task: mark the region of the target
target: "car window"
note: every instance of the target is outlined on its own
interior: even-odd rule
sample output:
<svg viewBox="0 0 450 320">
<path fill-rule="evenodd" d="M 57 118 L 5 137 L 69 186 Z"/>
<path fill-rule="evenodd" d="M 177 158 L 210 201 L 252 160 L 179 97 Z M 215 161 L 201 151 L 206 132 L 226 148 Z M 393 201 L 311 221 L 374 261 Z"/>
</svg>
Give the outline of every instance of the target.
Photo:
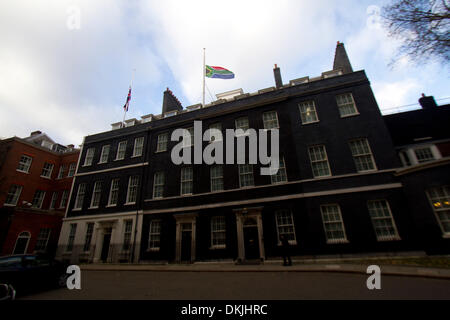
<svg viewBox="0 0 450 320">
<path fill-rule="evenodd" d="M 6 257 L 8 258 L 4 258 L 0 259 L 0 268 L 4 268 L 17 267 L 21 266 L 21 257 Z"/>
</svg>

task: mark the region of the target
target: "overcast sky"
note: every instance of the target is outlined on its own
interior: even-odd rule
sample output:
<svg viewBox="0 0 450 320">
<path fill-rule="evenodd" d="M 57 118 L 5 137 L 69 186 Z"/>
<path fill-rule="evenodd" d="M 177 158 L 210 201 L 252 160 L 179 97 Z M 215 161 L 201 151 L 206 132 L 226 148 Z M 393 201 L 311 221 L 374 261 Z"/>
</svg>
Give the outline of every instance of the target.
<svg viewBox="0 0 450 320">
<path fill-rule="evenodd" d="M 41 130 L 61 144 L 80 144 L 84 136 L 111 129 L 110 124 L 122 120 L 124 104 L 134 68 L 136 69 L 130 106 L 127 118 L 138 118 L 149 113 L 160 114 L 164 89 L 169 87 L 185 107 L 201 102 L 202 85 L 202 48 L 206 47 L 206 64 L 224 67 L 233 71 L 236 76 L 233 80 L 206 79 L 211 95 L 238 88 L 250 93 L 273 85 L 273 64 L 278 63 L 284 83 L 305 76 L 313 77 L 331 69 L 337 40 L 344 43 L 354 70 L 365 69 L 381 110 L 416 103 L 421 94 L 434 95 L 436 99 L 450 97 L 449 68 L 434 62 L 419 66 L 403 58 L 394 68 L 387 66 L 394 56 L 398 45 L 377 23 L 377 7 L 381 7 L 387 1 L 333 0 L 304 1 L 296 0 L 183 1 L 43 0 L 15 0 L 0 2 L 0 137 L 27 137 L 31 131 Z M 205 100 L 212 101 L 208 90 Z M 437 103 L 449 103 L 448 99 Z"/>
</svg>

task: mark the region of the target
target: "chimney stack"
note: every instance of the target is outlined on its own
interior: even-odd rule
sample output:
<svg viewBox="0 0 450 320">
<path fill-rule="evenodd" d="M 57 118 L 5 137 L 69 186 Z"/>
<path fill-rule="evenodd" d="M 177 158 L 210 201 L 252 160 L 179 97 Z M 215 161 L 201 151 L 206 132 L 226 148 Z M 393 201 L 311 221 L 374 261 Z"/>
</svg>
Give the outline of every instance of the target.
<svg viewBox="0 0 450 320">
<path fill-rule="evenodd" d="M 181 111 L 183 108 L 180 102 L 175 96 L 169 88 L 166 88 L 168 89 L 164 92 L 163 99 L 162 113 L 164 113 L 172 111 Z"/>
<path fill-rule="evenodd" d="M 43 133 L 40 131 L 34 131 L 32 132 L 31 132 L 30 136 L 32 136 L 37 135 Z"/>
<path fill-rule="evenodd" d="M 336 70 L 341 69 L 344 74 L 353 72 L 353 70 L 345 49 L 344 44 L 338 41 L 337 44 L 335 52 L 335 56 L 333 66 L 333 70 Z"/>
<path fill-rule="evenodd" d="M 277 88 L 281 88 L 283 85 L 282 79 L 281 77 L 280 68 L 279 68 L 276 63 L 275 66 L 273 70 L 274 72 L 275 83 Z"/>
<path fill-rule="evenodd" d="M 437 107 L 437 105 L 435 101 L 433 96 L 425 96 L 424 92 L 423 94 L 422 92 L 422 97 L 418 100 L 423 109 L 429 109 Z"/>
</svg>

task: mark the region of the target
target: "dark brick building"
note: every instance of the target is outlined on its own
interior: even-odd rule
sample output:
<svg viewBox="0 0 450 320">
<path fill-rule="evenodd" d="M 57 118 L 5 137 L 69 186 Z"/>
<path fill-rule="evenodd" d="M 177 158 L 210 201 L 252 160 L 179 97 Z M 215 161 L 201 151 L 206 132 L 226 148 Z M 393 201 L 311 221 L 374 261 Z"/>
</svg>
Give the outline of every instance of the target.
<svg viewBox="0 0 450 320">
<path fill-rule="evenodd" d="M 56 251 L 61 226 L 68 200 L 71 185 L 79 152 L 73 145 L 65 147 L 56 143 L 43 133 L 37 131 L 23 139 L 15 137 L 0 141 L 0 255 L 38 252 L 53 255 Z"/>
<path fill-rule="evenodd" d="M 343 45 L 338 43 L 332 70 L 313 78 L 306 77 L 292 80 L 287 84 L 283 84 L 279 67 L 274 66 L 275 86 L 252 93 L 244 93 L 241 89 L 218 95 L 219 99 L 208 105 L 193 105 L 184 109 L 170 90 L 164 92 L 162 114 L 127 120 L 124 128 L 121 123 L 112 124 L 113 130 L 89 136 L 84 140 L 70 201 L 59 241 L 59 257 L 74 261 L 106 262 L 129 261 L 167 261 L 171 262 L 225 259 L 237 261 L 270 259 L 281 255 L 280 235 L 285 235 L 290 242 L 293 255 L 302 256 L 312 255 L 423 250 L 402 182 L 397 173 L 401 163 L 364 71 L 353 71 Z M 248 161 L 244 164 L 173 164 L 171 153 L 179 142 L 170 139 L 177 128 L 192 129 L 195 121 L 201 121 L 203 129 L 214 128 L 222 131 L 224 146 L 231 139 L 224 134 L 227 129 L 259 129 L 272 135 L 278 129 L 279 135 L 280 168 L 275 175 L 260 175 L 261 163 L 250 164 L 249 153 L 252 143 L 246 145 L 245 154 Z M 195 141 L 201 143 L 202 150 L 219 141 L 193 135 Z M 196 149 L 187 142 L 182 150 Z M 234 146 L 234 158 L 240 151 Z"/>
</svg>

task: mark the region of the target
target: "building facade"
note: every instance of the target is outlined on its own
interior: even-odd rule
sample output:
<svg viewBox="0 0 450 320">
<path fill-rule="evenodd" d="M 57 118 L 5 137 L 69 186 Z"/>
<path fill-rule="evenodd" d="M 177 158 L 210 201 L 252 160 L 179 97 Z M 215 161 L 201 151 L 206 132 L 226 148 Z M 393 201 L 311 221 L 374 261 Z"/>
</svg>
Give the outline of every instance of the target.
<svg viewBox="0 0 450 320">
<path fill-rule="evenodd" d="M 43 133 L 36 131 L 26 138 L 21 139 L 16 137 L 0 140 L 0 255 L 28 253 L 42 253 L 55 255 L 65 209 L 67 205 L 76 163 L 79 155 L 79 150 L 72 145 L 66 147 L 56 143 Z"/>
<path fill-rule="evenodd" d="M 342 43 L 338 43 L 332 70 L 314 78 L 304 77 L 283 84 L 279 67 L 274 68 L 275 86 L 252 93 L 244 93 L 241 89 L 219 95 L 220 99 L 208 105 L 193 105 L 184 109 L 170 90 L 164 92 L 162 114 L 127 120 L 124 128 L 120 122 L 112 125 L 113 130 L 85 137 L 58 246 L 58 257 L 75 262 L 189 262 L 209 260 L 264 261 L 281 255 L 280 234 L 288 238 L 294 256 L 422 250 L 410 211 L 403 184 L 397 173 L 402 166 L 387 126 L 381 114 L 364 71 L 353 71 Z M 262 175 L 260 169 L 268 166 L 251 160 L 248 154 L 257 143 L 244 133 L 240 138 L 247 142 L 242 150 L 236 144 L 230 149 L 223 146 L 240 139 L 226 134 L 226 129 L 256 129 L 260 142 L 262 134 L 273 135 L 276 129 L 279 134 L 279 170 L 273 175 Z M 170 139 L 179 127 L 195 134 L 192 141 L 183 140 L 181 150 L 190 154 L 191 163 L 202 151 L 220 145 L 225 158 L 235 159 L 234 164 L 222 163 L 175 164 L 172 155 L 180 142 Z M 222 131 L 222 138 L 203 136 L 194 133 L 200 120 L 203 134 L 209 127 Z M 246 159 L 241 165 L 235 161 L 238 155 Z"/>
</svg>

